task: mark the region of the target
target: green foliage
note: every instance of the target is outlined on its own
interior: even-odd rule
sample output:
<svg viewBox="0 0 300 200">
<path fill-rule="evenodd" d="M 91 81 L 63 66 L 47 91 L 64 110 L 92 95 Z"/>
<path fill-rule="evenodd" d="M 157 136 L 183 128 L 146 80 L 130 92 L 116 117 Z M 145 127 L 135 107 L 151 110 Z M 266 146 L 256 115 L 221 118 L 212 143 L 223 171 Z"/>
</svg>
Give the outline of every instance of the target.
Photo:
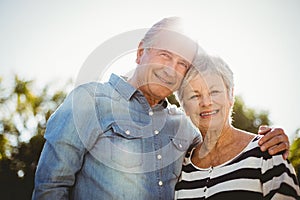
<svg viewBox="0 0 300 200">
<path fill-rule="evenodd" d="M 15 76 L 13 85 L 9 87 L 4 87 L 0 77 L 0 164 L 0 171 L 1 199 L 30 199 L 33 188 L 34 179 L 34 175 L 37 164 L 44 142 L 43 136 L 46 126 L 46 122 L 49 117 L 62 102 L 66 95 L 65 91 L 57 91 L 52 94 L 47 86 L 38 92 L 35 92 L 33 85 L 34 85 L 34 81 L 30 80 L 30 81 L 21 80 L 18 76 Z M 31 137 L 30 141 L 22 139 L 26 135 Z"/>
<path fill-rule="evenodd" d="M 300 128 L 296 130 L 296 136 L 290 148 L 290 152 L 289 159 L 294 167 L 298 176 L 298 180 L 300 180 Z"/>
<path fill-rule="evenodd" d="M 235 97 L 235 102 L 233 108 L 232 119 L 232 124 L 234 127 L 254 133 L 257 133 L 260 125 L 270 125 L 270 121 L 268 117 L 269 113 L 265 111 L 258 112 L 251 108 L 248 108 L 245 104 L 242 98 L 238 96 Z"/>
<path fill-rule="evenodd" d="M 176 98 L 177 97 L 173 94 L 172 94 L 167 97 L 167 98 L 170 103 L 176 105 L 178 107 L 180 107 L 180 105 Z"/>
</svg>

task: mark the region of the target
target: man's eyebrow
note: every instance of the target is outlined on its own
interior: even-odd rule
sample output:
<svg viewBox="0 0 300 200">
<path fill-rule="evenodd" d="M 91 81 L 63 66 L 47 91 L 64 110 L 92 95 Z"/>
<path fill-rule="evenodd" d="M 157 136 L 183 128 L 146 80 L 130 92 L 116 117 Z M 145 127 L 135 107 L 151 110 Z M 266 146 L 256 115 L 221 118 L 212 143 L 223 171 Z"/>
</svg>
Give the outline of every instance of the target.
<svg viewBox="0 0 300 200">
<path fill-rule="evenodd" d="M 171 51 L 164 49 L 158 49 L 159 52 L 164 52 L 172 55 L 173 57 L 175 55 L 180 57 L 180 61 L 183 62 L 188 65 L 189 65 L 193 64 L 191 63 L 181 56 Z"/>
<path fill-rule="evenodd" d="M 158 49 L 159 52 L 165 52 L 173 55 L 174 53 L 171 52 L 171 51 L 163 49 Z"/>
</svg>

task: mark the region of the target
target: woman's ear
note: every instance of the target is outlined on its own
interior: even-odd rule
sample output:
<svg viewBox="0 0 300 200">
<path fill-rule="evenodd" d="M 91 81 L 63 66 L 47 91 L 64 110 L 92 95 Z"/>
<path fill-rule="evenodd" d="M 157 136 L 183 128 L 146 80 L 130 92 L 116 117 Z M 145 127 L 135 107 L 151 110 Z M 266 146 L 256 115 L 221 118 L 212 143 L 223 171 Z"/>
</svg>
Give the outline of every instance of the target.
<svg viewBox="0 0 300 200">
<path fill-rule="evenodd" d="M 137 64 L 140 64 L 141 60 L 141 58 L 144 52 L 143 43 L 144 42 L 140 42 L 138 47 L 136 61 Z"/>
</svg>

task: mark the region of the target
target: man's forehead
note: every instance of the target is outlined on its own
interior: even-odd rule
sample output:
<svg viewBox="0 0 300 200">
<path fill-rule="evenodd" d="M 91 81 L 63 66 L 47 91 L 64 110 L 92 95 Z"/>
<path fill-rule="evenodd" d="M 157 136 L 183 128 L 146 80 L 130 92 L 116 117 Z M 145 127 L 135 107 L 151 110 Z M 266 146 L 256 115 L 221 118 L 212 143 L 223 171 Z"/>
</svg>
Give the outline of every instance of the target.
<svg viewBox="0 0 300 200">
<path fill-rule="evenodd" d="M 197 43 L 190 38 L 186 36 L 183 34 L 173 31 L 165 29 L 163 29 L 155 36 L 154 41 L 151 45 L 151 48 L 153 48 L 165 50 L 173 53 L 181 57 L 185 60 L 191 63 L 193 60 L 197 52 L 198 47 Z"/>
</svg>

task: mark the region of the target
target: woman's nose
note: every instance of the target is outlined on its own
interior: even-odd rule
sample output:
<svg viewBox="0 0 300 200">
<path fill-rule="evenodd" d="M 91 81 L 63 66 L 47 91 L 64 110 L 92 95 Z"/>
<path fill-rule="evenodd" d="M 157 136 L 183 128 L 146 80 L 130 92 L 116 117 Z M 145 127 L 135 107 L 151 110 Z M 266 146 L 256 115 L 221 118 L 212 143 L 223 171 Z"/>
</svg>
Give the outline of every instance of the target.
<svg viewBox="0 0 300 200">
<path fill-rule="evenodd" d="M 207 106 L 211 105 L 212 101 L 212 99 L 210 95 L 203 95 L 200 101 L 202 101 L 199 103 L 203 106 Z"/>
</svg>

